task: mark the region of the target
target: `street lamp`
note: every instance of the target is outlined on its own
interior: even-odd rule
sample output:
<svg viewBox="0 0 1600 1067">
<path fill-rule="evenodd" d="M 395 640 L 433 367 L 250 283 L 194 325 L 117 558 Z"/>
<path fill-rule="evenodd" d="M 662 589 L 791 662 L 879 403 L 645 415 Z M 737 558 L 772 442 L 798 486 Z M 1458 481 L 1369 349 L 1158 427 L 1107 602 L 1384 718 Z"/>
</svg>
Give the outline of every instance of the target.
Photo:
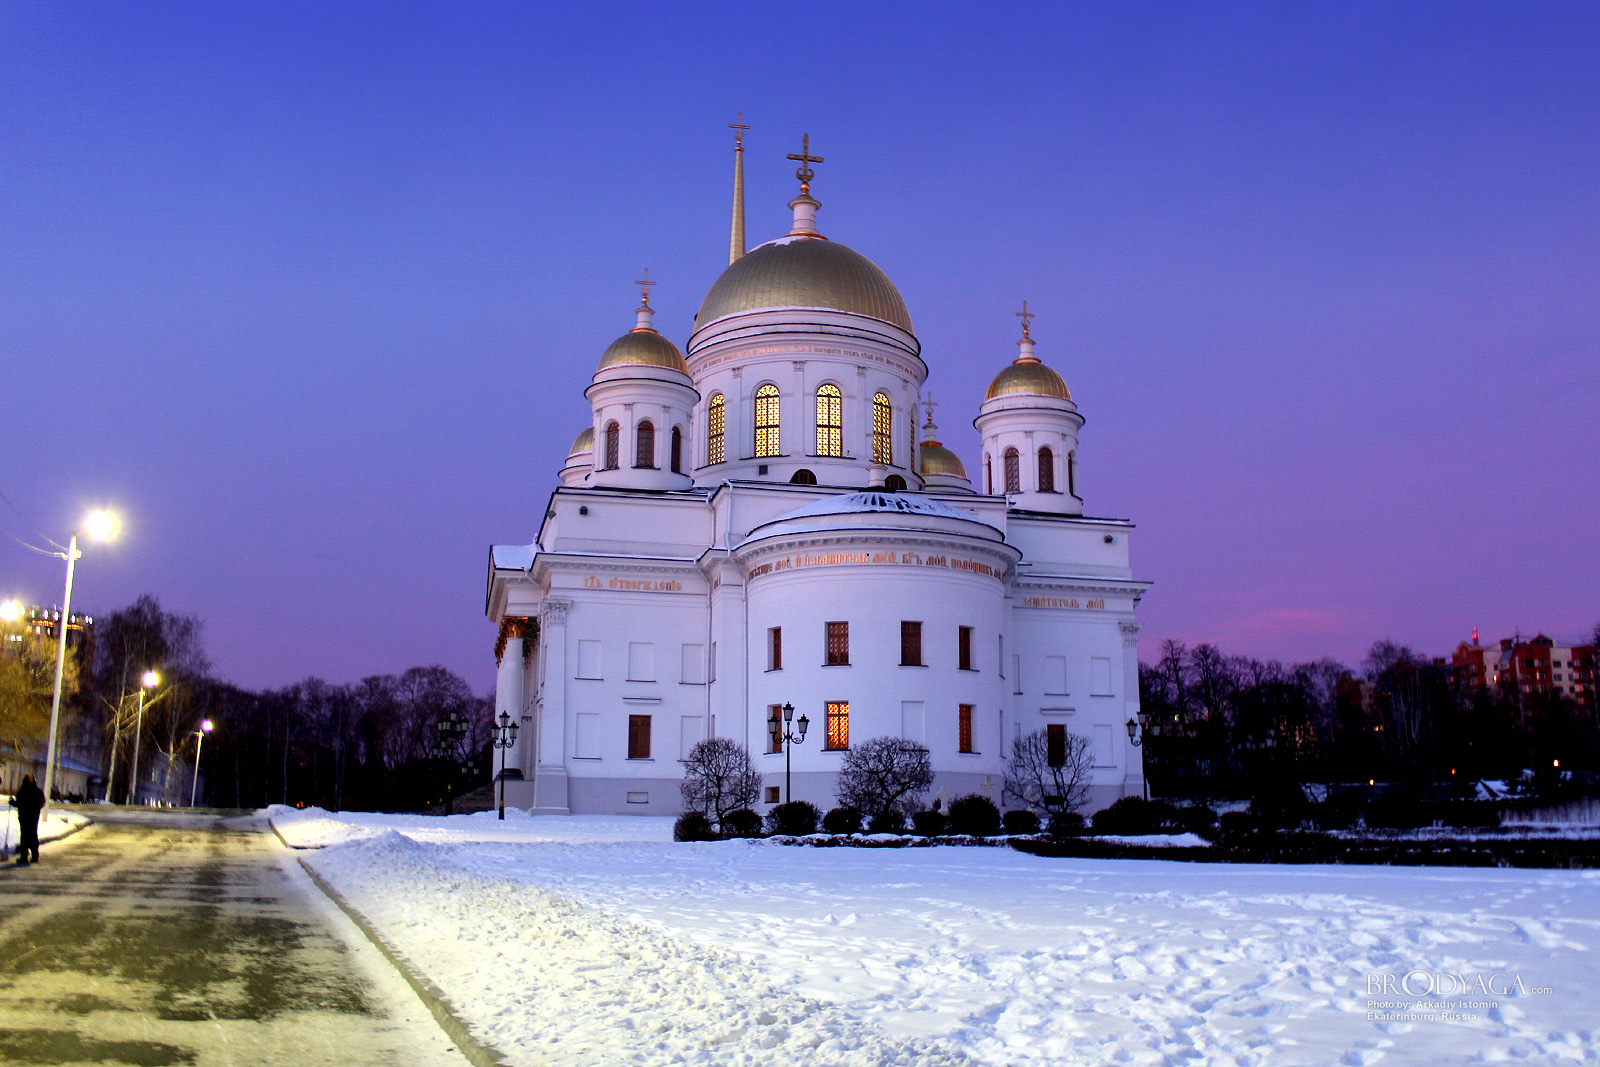
<svg viewBox="0 0 1600 1067">
<path fill-rule="evenodd" d="M 192 777 L 191 798 L 191 810 L 195 805 L 202 748 L 204 736 L 215 728 L 211 719 L 203 719 L 200 724 L 199 729 L 195 731 L 197 738 L 196 760 Z"/>
<path fill-rule="evenodd" d="M 504 820 L 504 791 L 506 752 L 515 742 L 519 726 L 506 711 L 501 712 L 497 724 L 491 723 L 491 745 L 501 752 L 501 763 L 499 775 L 498 819 Z"/>
<path fill-rule="evenodd" d="M 1133 718 L 1129 718 L 1125 725 L 1130 744 L 1141 749 L 1141 777 L 1144 799 L 1149 800 L 1149 786 L 1147 774 L 1147 761 L 1142 748 L 1145 739 L 1149 734 L 1149 712 L 1141 708 L 1137 714 L 1137 721 Z"/>
<path fill-rule="evenodd" d="M 48 733 L 44 787 L 44 812 L 48 811 L 52 793 L 56 755 L 56 743 L 66 647 L 66 636 L 70 618 L 70 608 L 75 562 L 80 554 L 77 547 L 79 534 L 74 532 L 64 553 L 48 553 L 66 560 L 67 565 L 64 596 L 58 630 L 58 652 L 54 680 L 51 714 Z M 94 541 L 106 541 L 115 534 L 117 523 L 115 517 L 107 511 L 95 511 L 88 516 L 81 531 Z"/>
<path fill-rule="evenodd" d="M 460 742 L 468 731 L 468 720 L 457 711 L 452 711 L 447 715 L 443 716 L 436 722 L 437 736 L 432 752 L 435 760 L 448 761 L 450 766 L 464 774 L 468 769 L 467 765 L 458 758 Z M 452 815 L 453 791 L 447 770 L 446 776 L 445 815 Z"/>
<path fill-rule="evenodd" d="M 793 721 L 795 707 L 790 703 L 785 703 L 781 708 L 782 718 L 779 717 L 779 709 L 775 707 L 768 722 L 770 732 L 775 746 L 781 746 L 785 754 L 785 803 L 792 801 L 792 775 L 790 751 L 792 746 L 803 743 L 809 724 L 809 718 L 802 713 L 797 723 Z M 797 732 L 790 729 L 791 723 L 799 728 Z"/>
<path fill-rule="evenodd" d="M 20 620 L 22 613 L 22 606 L 19 601 L 12 599 L 0 603 L 0 622 L 14 623 Z"/>
<path fill-rule="evenodd" d="M 138 695 L 138 708 L 134 733 L 133 757 L 130 772 L 131 783 L 129 797 L 129 804 L 137 803 L 138 773 L 138 762 L 143 713 L 145 706 L 145 691 L 157 687 L 160 682 L 160 675 L 155 670 L 147 670 L 141 677 Z M 110 775 L 114 776 L 115 761 L 114 753 Z M 107 800 L 110 801 L 110 783 L 108 782 Z"/>
</svg>

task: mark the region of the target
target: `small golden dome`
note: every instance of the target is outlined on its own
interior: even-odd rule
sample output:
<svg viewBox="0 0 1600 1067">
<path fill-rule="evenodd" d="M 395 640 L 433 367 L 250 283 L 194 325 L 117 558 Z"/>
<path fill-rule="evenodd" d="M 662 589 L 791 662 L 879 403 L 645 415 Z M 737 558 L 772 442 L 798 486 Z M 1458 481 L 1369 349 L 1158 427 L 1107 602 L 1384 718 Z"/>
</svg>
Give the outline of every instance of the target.
<svg viewBox="0 0 1600 1067">
<path fill-rule="evenodd" d="M 732 263 L 713 284 L 696 317 L 697 328 L 730 314 L 773 308 L 797 307 L 830 309 L 872 317 L 913 333 L 912 323 L 904 299 L 885 273 L 874 262 L 844 245 L 823 238 L 790 236 L 759 246 Z"/>
<path fill-rule="evenodd" d="M 1071 395 L 1062 377 L 1055 371 L 1036 359 L 1019 358 L 994 377 L 986 393 L 986 400 L 1009 395 L 1034 395 L 1050 397 L 1071 401 Z"/>
<path fill-rule="evenodd" d="M 570 455 L 592 452 L 594 448 L 594 435 L 593 426 L 585 427 L 577 436 L 569 452 Z"/>
<path fill-rule="evenodd" d="M 619 366 L 646 366 L 667 368 L 688 375 L 688 368 L 683 355 L 675 344 L 654 330 L 637 329 L 615 340 L 604 352 L 599 363 L 598 370 Z"/>
<path fill-rule="evenodd" d="M 967 475 L 962 462 L 957 455 L 937 441 L 924 441 L 920 447 L 920 473 L 925 477 L 932 475 L 953 475 L 966 480 Z"/>
</svg>

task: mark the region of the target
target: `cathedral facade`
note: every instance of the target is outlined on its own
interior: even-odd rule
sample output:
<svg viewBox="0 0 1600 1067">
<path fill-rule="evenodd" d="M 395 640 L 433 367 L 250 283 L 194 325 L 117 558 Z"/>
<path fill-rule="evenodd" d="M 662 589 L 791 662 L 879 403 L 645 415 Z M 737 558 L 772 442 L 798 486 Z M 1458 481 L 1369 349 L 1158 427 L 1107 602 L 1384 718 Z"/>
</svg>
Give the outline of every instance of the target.
<svg viewBox="0 0 1600 1067">
<path fill-rule="evenodd" d="M 745 252 L 741 145 L 736 156 L 735 216 L 729 265 L 705 297 L 683 350 L 654 328 L 647 287 L 633 329 L 605 348 L 587 392 L 591 418 L 573 442 L 533 544 L 490 549 L 486 611 L 499 626 L 496 707 L 522 724 L 506 763 L 505 801 L 540 812 L 673 814 L 680 811 L 681 760 L 700 739 L 725 736 L 745 745 L 763 779 L 761 810 L 784 798 L 786 755 L 768 727 L 777 708 L 809 721 L 805 740 L 791 747 L 793 797 L 831 808 L 839 769 L 848 747 L 881 735 L 905 736 L 928 747 L 937 779 L 929 799 L 983 792 L 1000 804 L 1005 759 L 1016 737 L 1042 730 L 1056 746 L 1070 733 L 1087 738 L 1094 763 L 1090 809 L 1143 789 L 1140 755 L 1124 725 L 1138 713 L 1136 605 L 1148 586 L 1130 573 L 1128 520 L 1085 517 L 1077 455 L 1083 420 L 1062 377 L 1037 356 L 1026 313 L 1017 357 L 997 372 L 974 419 L 983 441 L 975 478 L 939 440 L 930 412 L 917 432 L 927 369 L 904 298 L 873 261 L 818 232 L 809 147 L 802 150 L 791 232 Z"/>
</svg>

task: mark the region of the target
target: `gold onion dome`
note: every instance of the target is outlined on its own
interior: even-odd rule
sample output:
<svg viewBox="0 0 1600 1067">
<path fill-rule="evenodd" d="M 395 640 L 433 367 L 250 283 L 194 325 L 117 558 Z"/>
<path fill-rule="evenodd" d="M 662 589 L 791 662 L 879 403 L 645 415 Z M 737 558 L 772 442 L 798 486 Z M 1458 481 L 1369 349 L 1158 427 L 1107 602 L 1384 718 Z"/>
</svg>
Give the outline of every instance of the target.
<svg viewBox="0 0 1600 1067">
<path fill-rule="evenodd" d="M 644 366 L 671 369 L 687 375 L 688 369 L 685 359 L 676 345 L 653 329 L 637 329 L 619 338 L 607 347 L 600 360 L 598 370 L 621 366 Z"/>
<path fill-rule="evenodd" d="M 590 426 L 583 429 L 575 438 L 568 455 L 594 451 L 594 428 Z"/>
<path fill-rule="evenodd" d="M 1010 395 L 1034 395 L 1052 397 L 1070 401 L 1071 396 L 1066 384 L 1058 373 L 1038 360 L 1019 358 L 994 377 L 986 393 L 985 400 Z"/>
<path fill-rule="evenodd" d="M 863 315 L 885 321 L 909 333 L 914 331 L 904 299 L 885 273 L 868 258 L 839 243 L 818 237 L 793 235 L 759 246 L 732 263 L 713 284 L 696 317 L 696 326 L 706 325 L 727 315 L 776 308 L 821 308 Z"/>
<path fill-rule="evenodd" d="M 957 455 L 936 441 L 924 441 L 920 446 L 920 474 L 925 477 L 932 475 L 954 475 L 964 479 L 967 475 L 963 464 Z"/>
</svg>

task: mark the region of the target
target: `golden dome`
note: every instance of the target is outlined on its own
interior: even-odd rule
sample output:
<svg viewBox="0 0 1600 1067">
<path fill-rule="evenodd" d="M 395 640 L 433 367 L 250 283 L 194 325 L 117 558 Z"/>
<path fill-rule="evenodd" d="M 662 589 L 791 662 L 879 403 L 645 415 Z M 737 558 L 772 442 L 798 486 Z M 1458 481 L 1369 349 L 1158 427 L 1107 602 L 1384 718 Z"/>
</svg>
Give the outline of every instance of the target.
<svg viewBox="0 0 1600 1067">
<path fill-rule="evenodd" d="M 1057 372 L 1036 359 L 1019 358 L 994 377 L 986 393 L 986 400 L 1009 395 L 1034 395 L 1050 397 L 1071 401 L 1071 397 L 1065 382 Z"/>
<path fill-rule="evenodd" d="M 914 329 L 905 302 L 886 274 L 869 259 L 839 243 L 821 238 L 791 236 L 759 246 L 732 263 L 711 287 L 696 317 L 697 328 L 734 313 L 785 307 L 825 308 L 872 317 L 893 324 L 909 333 Z"/>
<path fill-rule="evenodd" d="M 957 455 L 937 441 L 924 441 L 920 447 L 920 474 L 925 477 L 932 475 L 953 475 L 966 480 L 967 475 L 962 462 Z"/>
<path fill-rule="evenodd" d="M 577 435 L 569 452 L 570 455 L 592 452 L 594 447 L 594 428 L 590 426 L 585 428 Z"/>
<path fill-rule="evenodd" d="M 615 340 L 604 352 L 599 363 L 598 370 L 619 366 L 646 366 L 667 368 L 688 375 L 688 369 L 684 357 L 676 345 L 656 331 L 648 329 L 637 329 Z"/>
</svg>

